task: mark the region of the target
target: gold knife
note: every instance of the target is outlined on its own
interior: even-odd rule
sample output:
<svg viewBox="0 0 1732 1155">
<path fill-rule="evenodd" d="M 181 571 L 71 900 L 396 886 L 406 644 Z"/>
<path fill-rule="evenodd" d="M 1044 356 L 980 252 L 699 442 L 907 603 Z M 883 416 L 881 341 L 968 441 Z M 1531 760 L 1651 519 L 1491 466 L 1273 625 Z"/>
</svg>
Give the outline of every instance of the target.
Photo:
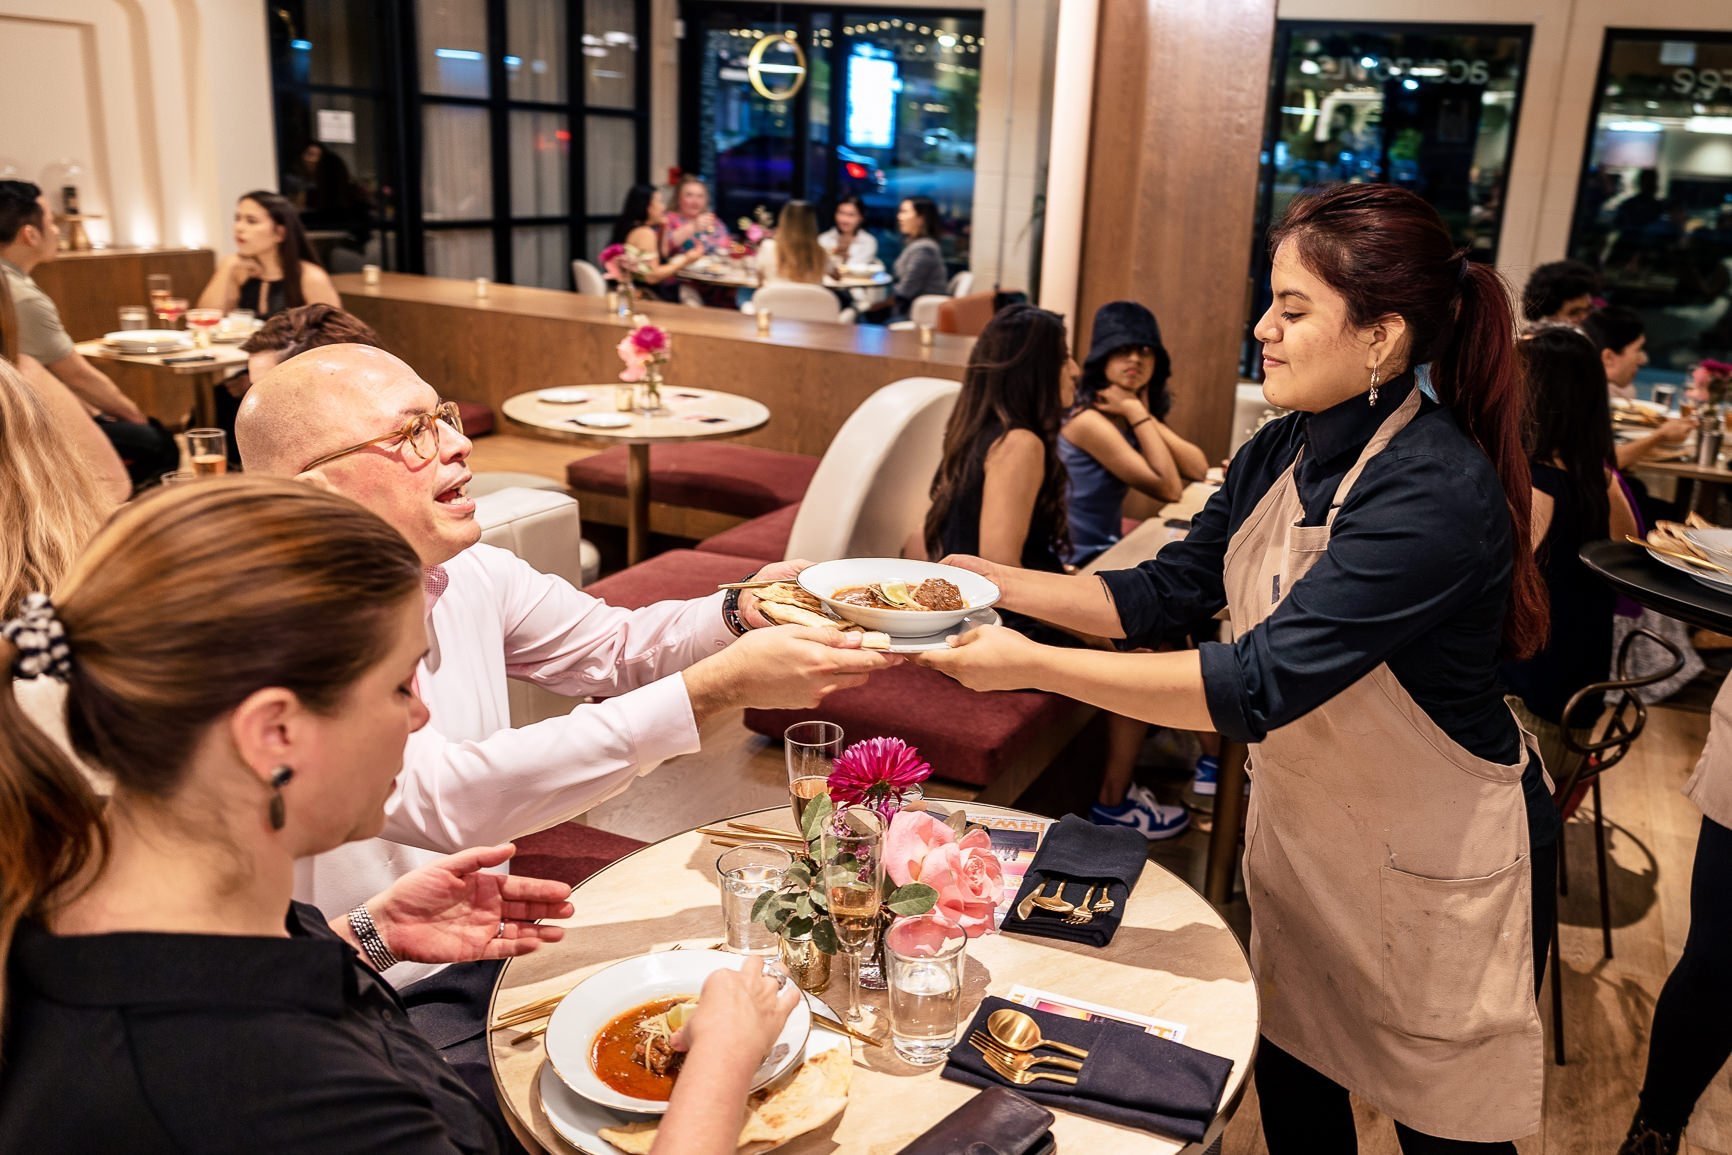
<svg viewBox="0 0 1732 1155">
<path fill-rule="evenodd" d="M 1050 880 L 1043 879 L 1039 885 L 1035 886 L 1025 898 L 1015 907 L 1015 913 L 1019 920 L 1025 921 L 1030 918 L 1034 907 L 1034 900 L 1041 892 Z"/>
</svg>

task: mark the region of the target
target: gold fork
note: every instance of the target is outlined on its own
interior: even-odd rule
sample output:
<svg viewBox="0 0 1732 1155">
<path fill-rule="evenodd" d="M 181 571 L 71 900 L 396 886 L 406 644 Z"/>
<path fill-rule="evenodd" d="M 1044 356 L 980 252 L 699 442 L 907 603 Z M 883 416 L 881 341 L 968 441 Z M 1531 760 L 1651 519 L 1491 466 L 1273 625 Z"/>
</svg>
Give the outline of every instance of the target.
<svg viewBox="0 0 1732 1155">
<path fill-rule="evenodd" d="M 1006 1065 L 991 1054 L 983 1054 L 985 1062 L 996 1074 L 1017 1086 L 1025 1086 L 1038 1080 L 1044 1079 L 1071 1085 L 1077 1084 L 1078 1080 L 1076 1076 L 1016 1069 Z"/>
<path fill-rule="evenodd" d="M 1013 1069 L 1024 1070 L 1040 1064 L 1047 1064 L 1073 1071 L 1082 1071 L 1082 1062 L 1062 1057 L 1010 1051 L 979 1031 L 969 1037 L 968 1042 L 983 1054 L 993 1056 Z"/>
<path fill-rule="evenodd" d="M 1098 888 L 1091 885 L 1085 893 L 1082 899 L 1076 906 L 1072 912 L 1064 917 L 1063 922 L 1068 925 L 1082 925 L 1092 922 L 1094 915 L 1090 909 L 1090 905 Z"/>
<path fill-rule="evenodd" d="M 1110 898 L 1108 885 L 1102 885 L 1099 900 L 1095 902 L 1091 908 L 1093 913 L 1102 914 L 1109 912 L 1116 907 L 1116 902 Z"/>
</svg>

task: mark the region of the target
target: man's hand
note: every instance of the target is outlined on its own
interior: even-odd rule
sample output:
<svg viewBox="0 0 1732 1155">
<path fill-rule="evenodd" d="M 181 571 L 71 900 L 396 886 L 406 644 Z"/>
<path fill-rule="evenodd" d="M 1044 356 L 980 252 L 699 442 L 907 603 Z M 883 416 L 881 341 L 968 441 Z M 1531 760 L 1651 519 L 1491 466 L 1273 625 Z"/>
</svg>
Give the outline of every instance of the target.
<svg viewBox="0 0 1732 1155">
<path fill-rule="evenodd" d="M 724 650 L 693 664 L 682 673 L 698 724 L 710 717 L 736 707 L 775 709 L 811 708 L 835 690 L 861 685 L 871 673 L 900 664 L 900 657 L 862 649 L 860 633 L 794 626 L 777 626 L 751 631 Z"/>
<path fill-rule="evenodd" d="M 739 602 L 739 611 L 746 625 L 752 629 L 768 628 L 776 624 L 763 615 L 759 607 L 760 600 L 754 590 L 741 591 Z M 763 568 L 749 580 L 756 581 L 781 581 L 794 579 L 798 573 L 813 563 L 803 560 L 793 560 L 773 563 Z"/>
<path fill-rule="evenodd" d="M 942 672 L 969 689 L 978 691 L 1032 689 L 1042 647 L 1014 630 L 999 626 L 982 626 L 952 637 L 949 649 L 931 651 L 915 655 L 916 664 Z"/>
<path fill-rule="evenodd" d="M 565 933 L 561 927 L 537 924 L 536 919 L 567 917 L 573 913 L 567 884 L 550 880 L 486 873 L 484 869 L 510 860 L 516 848 L 509 842 L 498 846 L 475 848 L 442 858 L 408 873 L 366 905 L 385 945 L 401 961 L 444 963 L 515 957 L 536 950 L 542 942 L 558 942 Z"/>
</svg>

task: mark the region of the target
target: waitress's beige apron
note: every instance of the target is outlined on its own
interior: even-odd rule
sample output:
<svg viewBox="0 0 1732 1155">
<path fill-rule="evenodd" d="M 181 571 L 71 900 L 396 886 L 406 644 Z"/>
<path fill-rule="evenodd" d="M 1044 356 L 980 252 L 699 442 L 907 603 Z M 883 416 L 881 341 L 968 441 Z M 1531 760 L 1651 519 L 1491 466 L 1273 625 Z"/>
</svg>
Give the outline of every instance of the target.
<svg viewBox="0 0 1732 1155">
<path fill-rule="evenodd" d="M 1534 1133 L 1541 1123 L 1543 1066 L 1541 1029 L 1534 994 L 1528 830 L 1521 780 L 1527 754 L 1514 766 L 1486 762 L 1458 746 L 1410 697 L 1384 664 L 1332 699 L 1251 747 L 1252 792 L 1243 867 L 1253 918 L 1251 956 L 1262 999 L 1265 1037 L 1421 1134 L 1470 1141 L 1503 1141 Z M 1327 550 L 1332 525 L 1302 526 L 1303 506 L 1294 481 L 1295 462 L 1268 492 L 1228 544 L 1224 579 L 1234 629 L 1241 635 L 1262 623 Z M 1421 393 L 1415 389 L 1379 430 L 1337 488 L 1329 522 L 1366 466 L 1416 414 Z M 1270 645 L 1304 645 L 1304 640 L 1276 636 Z"/>
<path fill-rule="evenodd" d="M 1705 816 L 1723 827 L 1732 828 L 1732 679 L 1727 679 L 1713 702 L 1710 728 L 1703 751 L 1693 774 L 1682 790 L 1701 810 Z"/>
</svg>

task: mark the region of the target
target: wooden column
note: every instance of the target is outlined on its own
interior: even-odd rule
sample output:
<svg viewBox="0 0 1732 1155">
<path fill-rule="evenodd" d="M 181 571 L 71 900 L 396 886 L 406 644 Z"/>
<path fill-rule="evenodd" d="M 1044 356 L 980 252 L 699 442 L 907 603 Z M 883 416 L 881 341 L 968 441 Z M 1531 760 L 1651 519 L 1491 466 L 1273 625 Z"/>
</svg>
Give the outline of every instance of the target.
<svg viewBox="0 0 1732 1155">
<path fill-rule="evenodd" d="M 1109 0 L 1100 6 L 1087 213 L 1083 232 L 1078 348 L 1085 352 L 1093 311 L 1111 299 L 1138 299 L 1155 311 L 1174 365 L 1172 426 L 1216 459 L 1225 455 L 1231 427 L 1239 350 L 1247 308 L 1255 199 L 1277 5 L 1275 0 Z"/>
</svg>

